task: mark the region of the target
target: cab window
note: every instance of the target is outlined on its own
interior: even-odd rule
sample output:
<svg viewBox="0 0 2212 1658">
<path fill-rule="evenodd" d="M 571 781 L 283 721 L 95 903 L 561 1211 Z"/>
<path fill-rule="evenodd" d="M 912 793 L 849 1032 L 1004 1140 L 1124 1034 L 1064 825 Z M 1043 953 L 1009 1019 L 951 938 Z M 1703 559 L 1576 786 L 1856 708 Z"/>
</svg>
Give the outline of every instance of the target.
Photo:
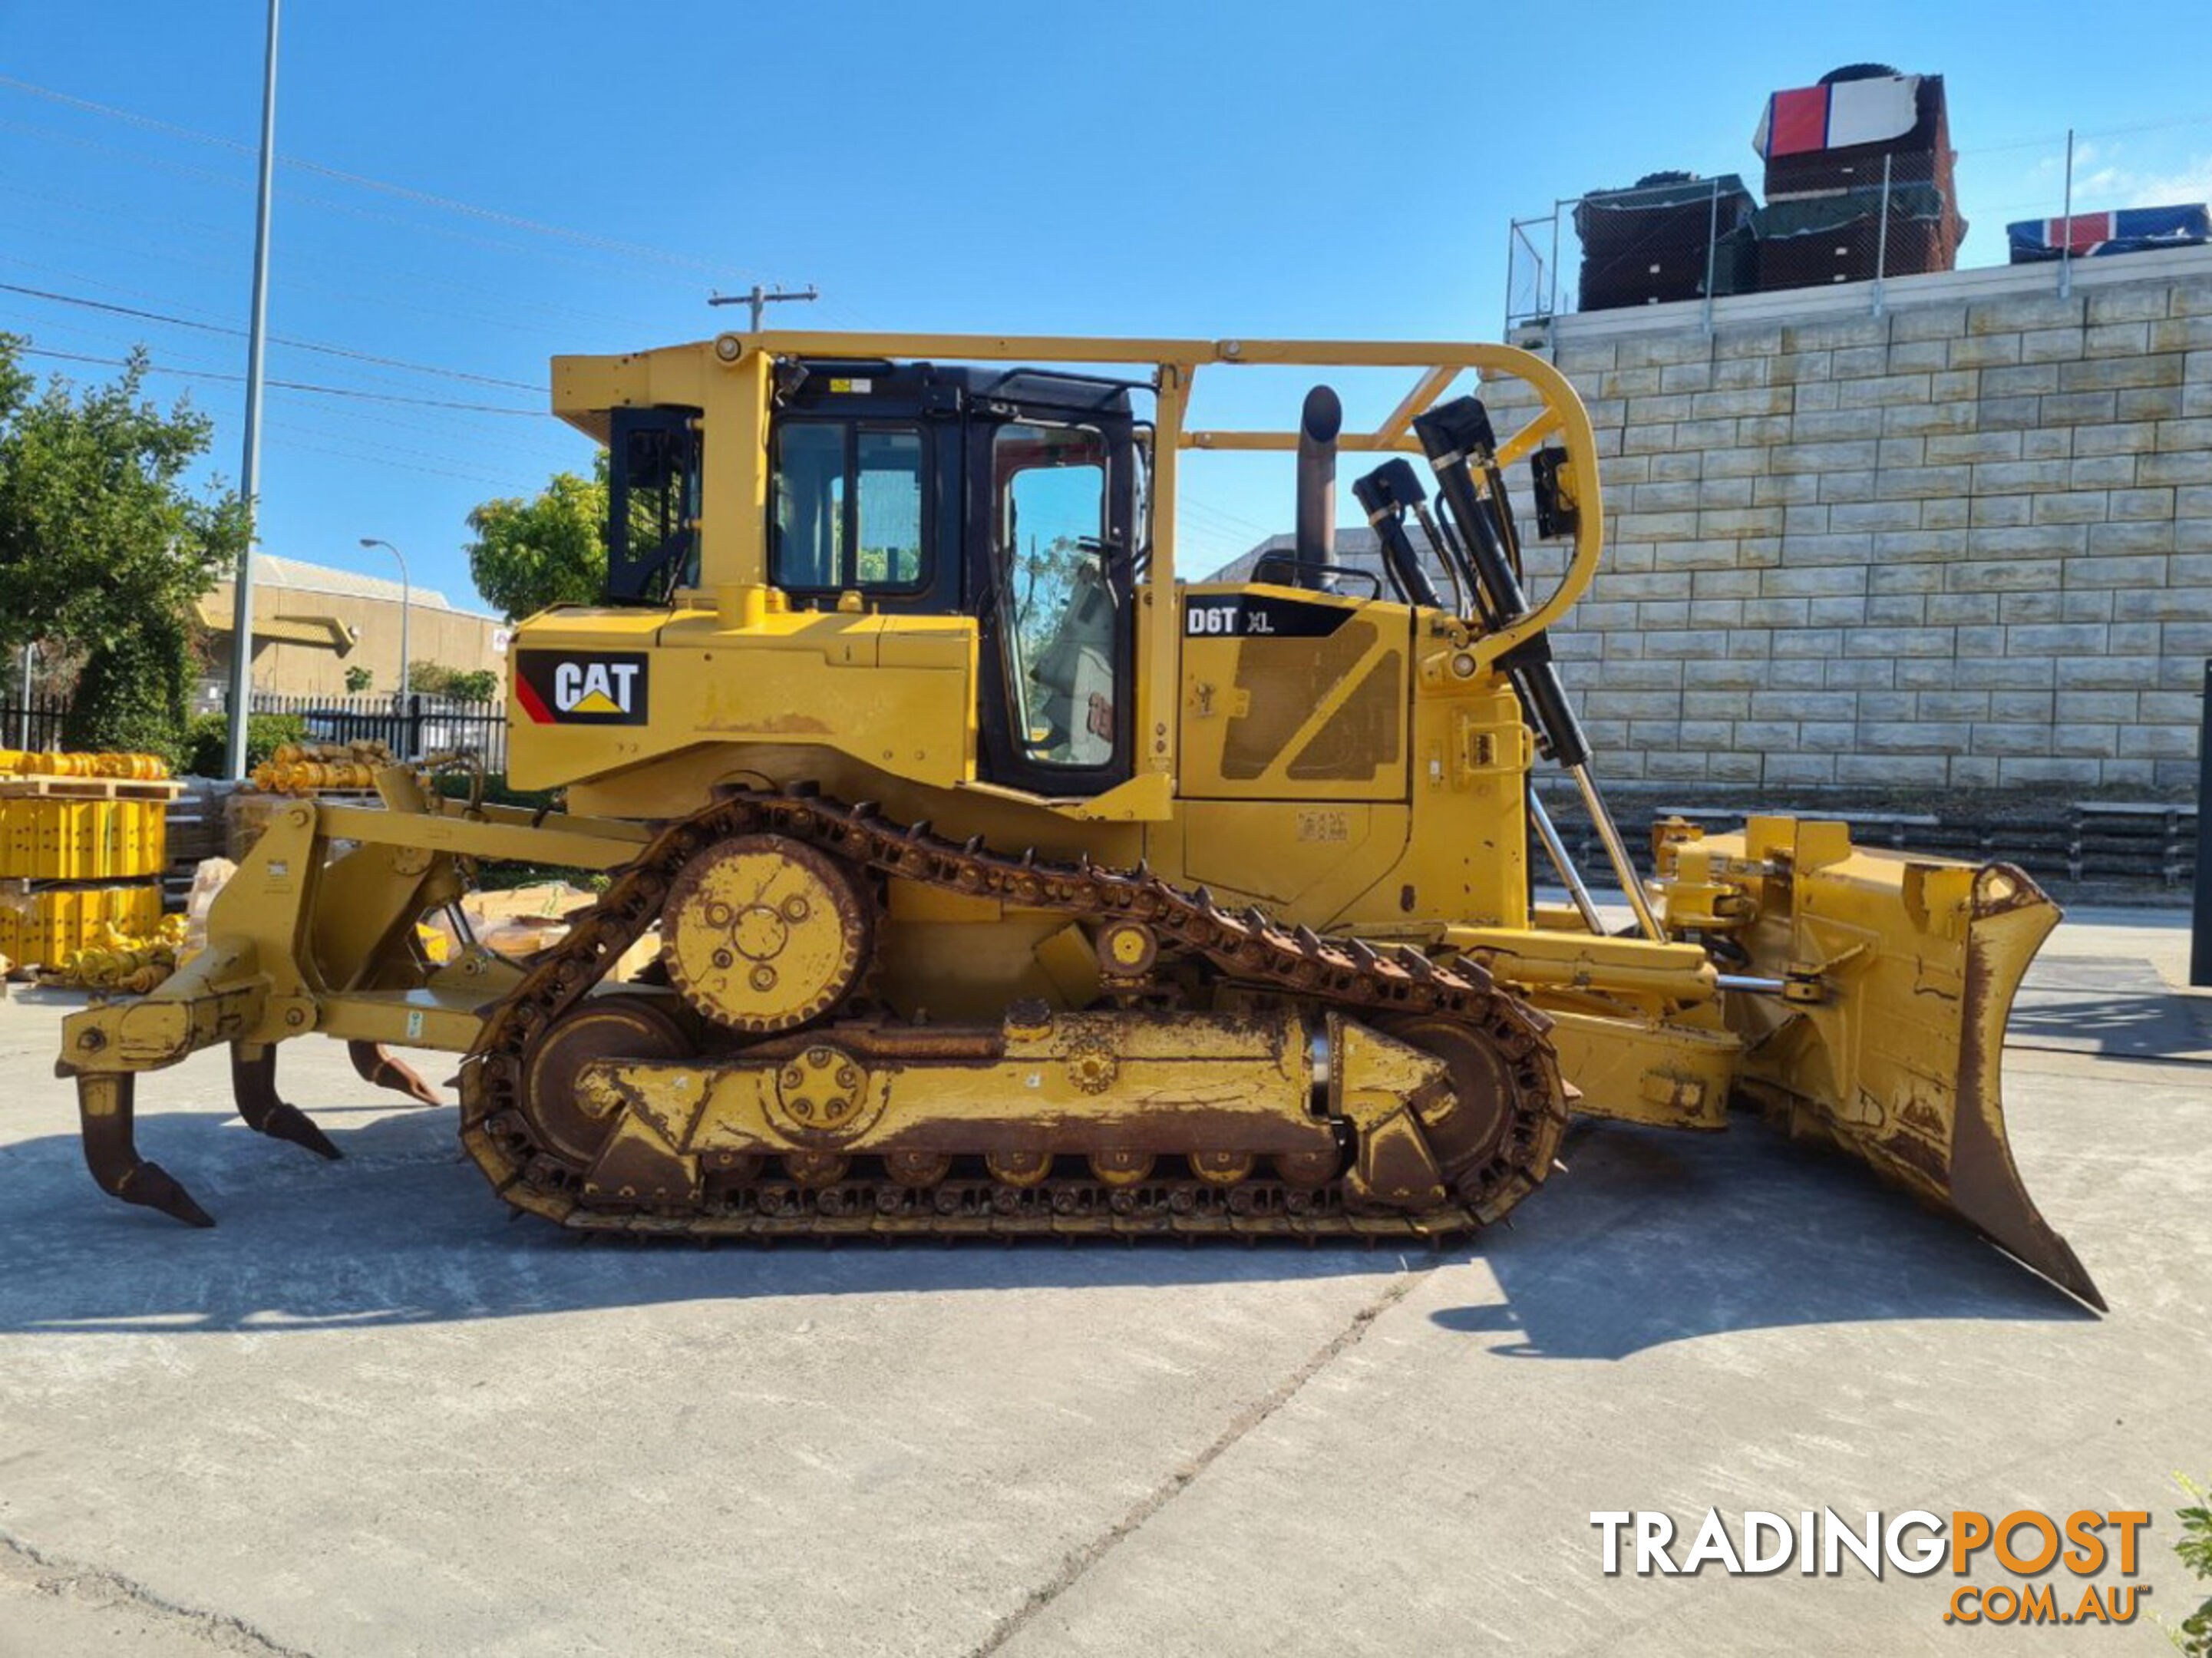
<svg viewBox="0 0 2212 1658">
<path fill-rule="evenodd" d="M 1093 428 L 1013 422 L 998 428 L 994 437 L 999 619 L 1014 739 L 1021 757 L 1032 763 L 1084 768 L 1107 765 L 1114 758 L 1121 607 L 1113 591 L 1104 542 L 1107 474 L 1105 439 Z"/>
<path fill-rule="evenodd" d="M 777 586 L 800 591 L 915 592 L 927 583 L 927 439 L 917 426 L 798 420 L 783 423 L 777 431 L 771 557 L 772 579 Z"/>
<path fill-rule="evenodd" d="M 607 598 L 614 603 L 665 604 L 678 588 L 696 586 L 699 577 L 698 522 L 701 512 L 701 443 L 696 410 L 655 407 L 613 410 L 610 440 Z"/>
</svg>

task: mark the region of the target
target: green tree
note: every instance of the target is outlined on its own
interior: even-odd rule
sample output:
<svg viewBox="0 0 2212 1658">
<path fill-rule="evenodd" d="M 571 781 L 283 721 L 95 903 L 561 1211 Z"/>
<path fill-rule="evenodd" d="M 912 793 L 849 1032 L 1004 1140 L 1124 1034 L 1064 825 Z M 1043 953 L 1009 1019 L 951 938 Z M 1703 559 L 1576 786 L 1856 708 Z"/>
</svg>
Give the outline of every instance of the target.
<svg viewBox="0 0 2212 1658">
<path fill-rule="evenodd" d="M 465 671 L 419 659 L 409 665 L 408 688 L 411 692 L 468 701 L 489 701 L 499 694 L 499 677 L 491 670 Z"/>
<path fill-rule="evenodd" d="M 609 504 L 606 460 L 603 452 L 590 479 L 566 471 L 555 475 L 535 499 L 503 498 L 484 502 L 470 513 L 466 523 L 475 537 L 467 548 L 472 580 L 486 600 L 512 622 L 558 604 L 594 603 L 605 588 L 608 558 L 605 534 Z"/>
<path fill-rule="evenodd" d="M 347 667 L 344 675 L 344 683 L 347 693 L 356 695 L 367 692 L 372 685 L 374 677 L 372 671 L 364 665 L 356 665 Z"/>
<path fill-rule="evenodd" d="M 64 727 L 64 744 L 73 750 L 153 753 L 176 763 L 183 760 L 190 710 L 191 652 L 182 623 L 173 616 L 156 612 L 110 629 L 91 651 L 80 671 Z"/>
<path fill-rule="evenodd" d="M 30 376 L 21 369 L 15 358 L 24 343 L 19 337 L 0 333 L 0 430 L 9 428 L 27 398 L 32 386 Z"/>
<path fill-rule="evenodd" d="M 0 648 L 11 653 L 33 639 L 59 645 L 85 659 L 65 738 L 75 747 L 134 749 L 179 757 L 191 668 L 191 607 L 238 558 L 249 534 L 246 510 L 234 494 L 213 487 L 195 492 L 185 476 L 206 450 L 213 425 L 182 399 L 166 413 L 140 397 L 148 359 L 137 349 L 113 383 L 78 392 L 57 377 L 38 395 L 15 361 L 22 341 L 0 335 Z"/>
</svg>

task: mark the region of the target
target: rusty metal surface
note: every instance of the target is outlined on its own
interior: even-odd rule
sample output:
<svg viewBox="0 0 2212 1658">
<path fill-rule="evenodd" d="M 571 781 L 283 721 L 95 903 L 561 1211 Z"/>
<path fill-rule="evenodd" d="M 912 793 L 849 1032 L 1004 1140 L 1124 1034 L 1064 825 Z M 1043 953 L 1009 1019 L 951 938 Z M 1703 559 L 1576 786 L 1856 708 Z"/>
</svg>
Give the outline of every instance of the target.
<svg viewBox="0 0 2212 1658">
<path fill-rule="evenodd" d="M 672 984 L 701 1015 L 735 1031 L 767 1034 L 804 1027 L 842 1001 L 858 983 L 872 955 L 876 906 L 872 896 L 836 858 L 793 836 L 750 834 L 710 846 L 690 859 L 671 884 L 663 905 L 661 957 Z"/>
<path fill-rule="evenodd" d="M 357 1074 L 373 1085 L 403 1093 L 425 1107 L 437 1107 L 445 1103 L 412 1066 L 395 1056 L 382 1044 L 360 1039 L 347 1042 L 348 1056 Z"/>
<path fill-rule="evenodd" d="M 508 1202 L 575 1228 L 708 1236 L 1070 1234 L 1438 1237 L 1499 1218 L 1550 1173 L 1568 1107 L 1544 1018 L 1472 968 L 1443 968 L 1410 950 L 1383 956 L 1359 944 L 1279 928 L 1257 911 L 1232 915 L 1149 874 L 1004 856 L 806 794 L 739 793 L 666 831 L 495 1011 L 462 1069 L 463 1144 Z M 1469 1105 L 1455 1111 L 1449 1089 L 1428 1087 L 1420 1099 L 1378 1098 L 1314 1140 L 1315 1121 L 1285 1145 L 1193 1142 L 1192 1127 L 1237 1132 L 1228 1110 L 1166 1135 L 1140 1132 L 1136 1115 L 1102 1116 L 1092 1136 L 1027 1133 L 1024 1096 L 983 1102 L 984 1133 L 954 1142 L 917 1127 L 885 1142 L 895 1156 L 858 1158 L 825 1138 L 820 1149 L 781 1151 L 744 1139 L 689 1156 L 642 1111 L 625 1110 L 588 1159 L 542 1132 L 547 1109 L 530 1095 L 555 1080 L 530 1062 L 563 1027 L 618 999 L 592 996 L 612 962 L 661 914 L 681 872 L 726 842 L 772 835 L 866 873 L 1104 921 L 1131 920 L 1208 988 L 1237 985 L 1251 997 L 1350 1022 L 1408 1017 L 1416 1037 L 1451 1044 L 1441 1062 L 1382 1035 L 1370 1037 L 1428 1079 L 1450 1072 L 1468 1078 Z M 858 1121 L 862 1079 L 838 1080 L 862 1060 L 935 1067 L 978 1063 L 991 1034 L 863 1023 L 786 1035 L 730 1055 L 802 1072 L 779 1084 L 817 1114 L 844 1099 Z M 1103 1039 L 1073 1043 L 1060 1060 L 1079 1092 L 1111 1089 L 1122 1055 Z M 1099 1032 L 1158 1030 L 1159 1017 L 1135 1005 L 1125 1011 L 1060 1016 Z M 1044 1040 L 1052 1016 L 1009 1009 L 1006 1040 Z M 1083 1178 L 1057 1178 L 1052 1153 L 1064 1151 L 1086 1162 Z M 609 1080 L 604 1065 L 579 1074 L 586 1096 Z M 1355 1143 L 1349 1162 L 1328 1142 L 1338 1135 Z M 981 1179 L 962 1175 L 959 1159 L 972 1157 Z"/>
<path fill-rule="evenodd" d="M 583 1101 L 578 1084 L 586 1066 L 607 1060 L 669 1058 L 687 1051 L 688 1044 L 680 1028 L 668 1014 L 638 996 L 602 999 L 545 1032 L 527 1052 L 526 1090 L 535 1131 L 562 1155 L 586 1163 L 599 1157 L 614 1126 L 607 1112 L 591 1110 Z"/>
<path fill-rule="evenodd" d="M 1793 1133 L 1827 1141 L 1932 1206 L 1959 1218 L 2015 1259 L 2100 1311 L 2106 1302 L 2073 1250 L 2040 1214 L 2021 1177 L 2007 1135 L 2001 1076 L 2006 1025 L 2019 984 L 2061 912 L 2024 872 L 2002 863 L 1978 866 L 1852 847 L 1844 825 L 1754 818 L 1743 833 L 1706 839 L 1694 860 L 1697 878 L 1717 892 L 1733 887 L 1753 901 L 1729 920 L 1750 965 L 1784 983 L 1782 995 L 1727 993 L 1727 1014 L 1746 1044 L 1741 1086 Z"/>
<path fill-rule="evenodd" d="M 302 1111 L 282 1100 L 276 1089 L 276 1047 L 236 1042 L 232 1045 L 232 1077 L 235 1102 L 240 1115 L 256 1133 L 300 1145 L 326 1159 L 339 1160 L 343 1154 Z"/>
<path fill-rule="evenodd" d="M 140 1157 L 135 1144 L 135 1072 L 76 1073 L 82 1145 L 88 1169 L 100 1189 L 125 1202 L 152 1208 L 190 1225 L 211 1229 L 216 1223 L 163 1168 Z M 64 1067 L 58 1067 L 58 1074 L 69 1074 Z"/>
<path fill-rule="evenodd" d="M 56 1074 L 76 1078 L 83 1152 L 88 1169 L 101 1189 L 128 1203 L 150 1207 L 194 1227 L 213 1227 L 216 1223 L 173 1176 L 138 1153 L 135 1142 L 135 1072 L 83 1071 L 64 1061 L 56 1066 Z M 295 1145 L 331 1161 L 342 1158 L 343 1151 L 303 1113 L 281 1098 L 275 1084 L 275 1047 L 235 1042 L 231 1045 L 231 1073 L 234 1102 L 242 1119 L 257 1133 Z"/>
<path fill-rule="evenodd" d="M 2003 1250 L 2102 1312 L 2106 1300 L 2069 1245 L 2045 1220 L 2029 1196 L 2014 1163 L 2005 1127 L 2000 1079 L 2003 1033 L 2027 963 L 2058 919 L 2057 910 L 2023 872 L 2001 865 L 1978 873 L 1972 915 L 1979 937 L 1970 937 L 1964 1003 L 1958 1114 L 1948 1174 L 1949 1203 L 1958 1214 Z M 2002 945 L 1988 935 L 1988 925 L 2011 916 L 2025 932 L 2025 948 L 2017 939 Z"/>
</svg>

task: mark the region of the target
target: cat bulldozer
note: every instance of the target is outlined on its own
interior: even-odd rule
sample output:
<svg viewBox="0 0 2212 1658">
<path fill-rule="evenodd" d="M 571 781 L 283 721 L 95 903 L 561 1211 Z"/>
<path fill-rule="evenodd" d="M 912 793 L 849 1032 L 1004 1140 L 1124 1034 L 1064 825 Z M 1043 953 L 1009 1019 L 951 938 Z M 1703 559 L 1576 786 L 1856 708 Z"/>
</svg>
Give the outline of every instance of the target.
<svg viewBox="0 0 2212 1658">
<path fill-rule="evenodd" d="M 456 1054 L 461 1143 L 507 1203 L 572 1229 L 696 1237 L 1055 1236 L 1447 1239 L 1502 1218 L 1555 1171 L 1571 1114 L 1712 1131 L 1742 1105 L 1845 1151 L 2087 1303 L 2096 1287 L 2026 1193 L 2008 1147 L 1998 1072 L 2010 1002 L 2057 909 L 2020 870 L 1855 847 L 1844 824 L 1755 816 L 1733 834 L 1662 821 L 1647 877 L 1611 820 L 1547 634 L 1601 574 L 1602 512 L 1592 428 L 1571 385 L 1542 358 L 1498 345 L 763 332 L 552 364 L 555 410 L 610 451 L 605 593 L 522 622 L 509 653 L 507 785 L 559 793 L 557 811 L 491 804 L 402 764 L 378 771 L 380 806 L 284 801 L 212 906 L 205 949 L 150 994 L 73 1012 L 63 1032 L 90 1170 L 107 1193 L 198 1225 L 211 1219 L 133 1140 L 134 1081 L 204 1047 L 228 1044 L 238 1107 L 252 1127 L 333 1157 L 339 1149 L 276 1090 L 277 1046 L 312 1032 L 345 1040 L 363 1077 L 437 1102 L 394 1047 Z M 1295 454 L 1297 537 L 1238 580 L 1184 579 L 1176 564 L 1178 472 L 1200 451 Z M 605 885 L 555 944 L 525 958 L 483 948 L 458 917 L 481 863 L 506 859 L 602 873 Z M 1202 429 L 1188 418 L 1200 374 L 1281 382 L 1304 398 L 1268 429 Z M 1371 431 L 1348 430 L 1322 371 L 1404 371 L 1403 396 Z M 1371 466 L 1352 483 L 1381 562 L 1338 562 L 1334 478 L 1346 457 Z M 1560 811 L 1587 814 L 1608 879 L 1586 881 L 1531 778 L 1544 770 Z M 463 945 L 434 963 L 417 923 L 452 913 Z"/>
</svg>

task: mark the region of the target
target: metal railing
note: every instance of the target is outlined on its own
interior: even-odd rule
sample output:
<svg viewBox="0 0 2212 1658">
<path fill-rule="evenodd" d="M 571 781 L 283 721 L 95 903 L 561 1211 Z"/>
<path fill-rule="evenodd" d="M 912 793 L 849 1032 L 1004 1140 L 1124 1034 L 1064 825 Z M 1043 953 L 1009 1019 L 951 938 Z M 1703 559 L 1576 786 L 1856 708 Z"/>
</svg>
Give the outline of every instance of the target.
<svg viewBox="0 0 2212 1658">
<path fill-rule="evenodd" d="M 1907 151 L 1883 155 L 1881 179 L 1850 188 L 1786 195 L 1753 209 L 1731 174 L 1712 179 L 1662 174 L 1627 189 L 1555 199 L 1548 210 L 1510 221 L 1504 321 L 1507 334 L 1558 315 L 1671 301 L 1703 301 L 1709 326 L 1713 300 L 1742 293 L 1864 282 L 1869 313 L 1881 315 L 1888 277 L 1956 266 L 1970 229 L 1953 180 L 1967 167 L 1974 169 L 1976 215 L 1991 220 L 1973 246 L 1982 264 L 2028 262 L 2011 256 L 2007 224 L 2038 220 L 2048 227 L 2050 246 L 2032 260 L 2049 263 L 2054 292 L 2070 296 L 2081 240 L 2105 222 L 2106 209 L 2152 205 L 2156 184 L 2112 164 L 2118 149 L 2070 131 L 2060 138 L 1954 152 L 1935 169 Z M 2204 127 L 2205 117 L 2127 129 L 2137 150 L 2142 132 Z M 2095 197 L 2077 213 L 2077 182 Z"/>
<path fill-rule="evenodd" d="M 1723 202 L 1729 203 L 1729 228 L 1738 222 L 1738 204 L 1747 210 L 1749 198 L 1735 174 L 1698 180 L 1683 176 L 1554 201 L 1549 212 L 1510 222 L 1506 330 L 1571 311 L 1623 308 L 1631 305 L 1711 296 L 1720 278 Z M 1577 263 L 1575 276 L 1566 274 L 1570 258 Z"/>
<path fill-rule="evenodd" d="M 0 747 L 36 751 L 55 751 L 64 748 L 64 729 L 70 708 L 70 700 L 57 695 L 32 693 L 27 697 L 19 692 L 0 702 Z"/>
<path fill-rule="evenodd" d="M 401 758 L 416 761 L 440 753 L 465 750 L 479 757 L 489 772 L 505 769 L 507 731 L 504 702 L 457 700 L 425 695 L 324 696 L 253 692 L 248 711 L 252 715 L 286 715 L 300 720 L 306 740 L 316 743 L 382 742 Z M 66 749 L 65 730 L 73 706 L 66 695 L 34 693 L 27 698 L 19 693 L 0 698 L 0 747 L 49 752 Z M 202 713 L 228 711 L 228 696 Z"/>
<path fill-rule="evenodd" d="M 1702 301 L 1708 327 L 1715 299 L 1747 293 L 1830 285 L 1839 280 L 1869 282 L 1869 309 L 1881 313 L 1884 281 L 1893 271 L 1893 216 L 1931 227 L 1923 235 L 1934 246 L 1910 263 L 1910 269 L 1950 268 L 1964 225 L 1953 204 L 1932 185 L 1891 183 L 1887 159 L 1881 185 L 1813 198 L 1792 198 L 1757 209 L 1736 175 L 1647 185 L 1556 200 L 1549 212 L 1510 222 L 1505 328 L 1508 331 L 1561 314 L 1686 301 Z M 1831 247 L 1837 232 L 1870 243 L 1860 261 L 1833 250 L 1832 269 L 1801 256 L 1778 261 L 1770 228 L 1789 225 L 1791 241 Z"/>
<path fill-rule="evenodd" d="M 307 741 L 319 743 L 382 742 L 402 759 L 418 760 L 440 753 L 466 751 L 478 756 L 487 771 L 503 771 L 506 761 L 507 720 L 504 702 L 463 701 L 426 695 L 321 696 L 255 692 L 251 698 L 248 712 L 256 715 L 289 715 L 301 720 Z"/>
</svg>

